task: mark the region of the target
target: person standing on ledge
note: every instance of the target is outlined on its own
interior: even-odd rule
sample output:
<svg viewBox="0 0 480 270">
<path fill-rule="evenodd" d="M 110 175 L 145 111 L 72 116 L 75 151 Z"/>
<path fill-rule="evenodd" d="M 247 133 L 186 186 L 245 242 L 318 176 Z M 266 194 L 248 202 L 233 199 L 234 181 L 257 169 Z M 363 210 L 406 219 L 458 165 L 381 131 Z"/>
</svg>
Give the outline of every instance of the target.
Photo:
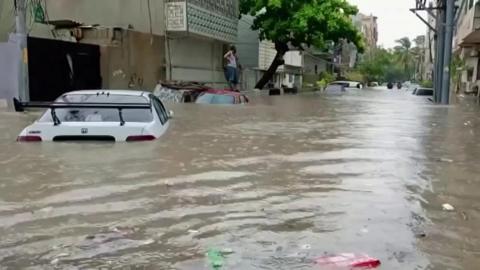
<svg viewBox="0 0 480 270">
<path fill-rule="evenodd" d="M 227 61 L 226 70 L 225 75 L 226 73 L 226 78 L 228 82 L 229 86 L 232 91 L 238 91 L 237 87 L 238 83 L 238 58 L 237 54 L 236 47 L 232 45 L 229 50 L 224 56 L 224 57 Z"/>
</svg>

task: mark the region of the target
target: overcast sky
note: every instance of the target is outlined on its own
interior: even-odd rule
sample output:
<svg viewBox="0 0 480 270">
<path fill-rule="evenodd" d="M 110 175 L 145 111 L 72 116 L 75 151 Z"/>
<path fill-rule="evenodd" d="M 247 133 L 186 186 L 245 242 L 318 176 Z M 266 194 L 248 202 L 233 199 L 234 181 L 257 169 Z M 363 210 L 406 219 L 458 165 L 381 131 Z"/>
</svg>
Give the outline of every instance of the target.
<svg viewBox="0 0 480 270">
<path fill-rule="evenodd" d="M 359 11 L 367 15 L 373 14 L 378 17 L 379 37 L 378 45 L 382 46 L 386 48 L 390 48 L 395 46 L 395 40 L 399 39 L 406 36 L 410 37 L 411 39 L 419 35 L 426 35 L 426 27 L 409 9 L 415 6 L 415 0 L 346 0 L 351 3 L 358 6 Z"/>
</svg>

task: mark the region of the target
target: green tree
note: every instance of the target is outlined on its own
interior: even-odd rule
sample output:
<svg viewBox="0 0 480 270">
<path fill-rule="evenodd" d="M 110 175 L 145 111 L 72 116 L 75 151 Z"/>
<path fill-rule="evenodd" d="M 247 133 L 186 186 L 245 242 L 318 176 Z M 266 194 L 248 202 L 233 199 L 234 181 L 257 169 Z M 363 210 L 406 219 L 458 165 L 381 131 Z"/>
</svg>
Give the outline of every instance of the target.
<svg viewBox="0 0 480 270">
<path fill-rule="evenodd" d="M 399 62 L 403 64 L 404 71 L 408 78 L 410 78 L 411 72 L 410 74 L 411 68 L 411 58 L 412 60 L 411 52 L 412 44 L 409 38 L 407 36 L 396 41 L 399 45 L 395 47 L 394 48 L 395 55 Z"/>
<path fill-rule="evenodd" d="M 461 76 L 462 72 L 464 71 L 466 67 L 466 63 L 465 62 L 460 56 L 456 55 L 455 55 L 452 60 L 451 65 L 450 67 L 452 84 L 454 89 L 457 94 L 460 92 Z"/>
<path fill-rule="evenodd" d="M 341 39 L 346 39 L 352 42 L 362 51 L 364 47 L 362 37 L 353 24 L 351 16 L 357 14 L 358 10 L 355 6 L 348 4 L 346 0 L 240 0 L 240 10 L 241 14 L 248 14 L 255 17 L 251 30 L 258 30 L 260 40 L 269 40 L 273 42 L 277 53 L 272 63 L 267 71 L 257 84 L 255 88 L 262 89 L 274 75 L 278 67 L 284 64 L 284 56 L 292 47 L 301 49 L 305 46 L 314 46 L 318 48 L 324 48 L 328 41 L 337 41 Z"/>
<path fill-rule="evenodd" d="M 378 48 L 372 50 L 364 56 L 362 61 L 358 65 L 358 70 L 364 77 L 367 82 L 382 81 L 386 81 L 385 76 L 386 71 L 391 64 L 391 54 L 386 50 L 382 48 Z"/>
<path fill-rule="evenodd" d="M 426 39 L 425 35 L 422 35 L 418 36 L 413 40 L 415 45 L 411 50 L 412 67 L 413 65 L 415 73 L 415 78 L 418 82 L 423 80 L 424 67 L 425 57 L 425 45 Z"/>
<path fill-rule="evenodd" d="M 404 70 L 404 65 L 397 60 L 397 52 L 394 50 L 388 50 L 381 48 L 376 48 L 367 53 L 359 63 L 357 69 L 363 76 L 367 82 L 393 82 L 406 80 L 408 77 Z"/>
</svg>

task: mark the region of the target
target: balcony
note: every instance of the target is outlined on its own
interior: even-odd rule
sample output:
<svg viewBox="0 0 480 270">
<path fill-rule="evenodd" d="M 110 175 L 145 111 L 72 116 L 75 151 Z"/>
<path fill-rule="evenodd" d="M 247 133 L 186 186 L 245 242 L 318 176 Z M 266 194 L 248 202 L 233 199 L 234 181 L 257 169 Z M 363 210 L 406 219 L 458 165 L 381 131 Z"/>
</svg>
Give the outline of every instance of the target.
<svg viewBox="0 0 480 270">
<path fill-rule="evenodd" d="M 456 34 L 454 38 L 454 46 L 457 50 L 460 47 L 470 47 L 480 45 L 480 3 L 476 2 L 472 7 L 468 9 L 468 5 L 466 10 L 461 10 L 460 18 L 458 22 L 457 27 Z"/>
</svg>

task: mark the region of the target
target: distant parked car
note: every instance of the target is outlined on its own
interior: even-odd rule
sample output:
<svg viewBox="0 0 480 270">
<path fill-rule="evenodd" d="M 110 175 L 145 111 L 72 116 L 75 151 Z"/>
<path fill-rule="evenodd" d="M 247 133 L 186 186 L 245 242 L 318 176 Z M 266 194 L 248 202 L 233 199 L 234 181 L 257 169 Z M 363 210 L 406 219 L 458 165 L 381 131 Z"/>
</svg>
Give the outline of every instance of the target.
<svg viewBox="0 0 480 270">
<path fill-rule="evenodd" d="M 409 91 L 413 91 L 421 87 L 419 84 L 418 84 L 413 83 L 409 85 L 407 89 Z"/>
<path fill-rule="evenodd" d="M 221 104 L 225 105 L 232 104 L 245 104 L 249 102 L 248 97 L 238 92 L 227 90 L 209 90 L 199 95 L 196 101 L 197 104 Z"/>
<path fill-rule="evenodd" d="M 324 89 L 324 93 L 329 94 L 343 94 L 343 92 L 346 92 L 345 87 L 344 85 L 340 84 L 330 84 Z"/>
<path fill-rule="evenodd" d="M 434 89 L 430 88 L 419 88 L 415 90 L 413 94 L 417 96 L 433 96 L 434 92 Z"/>
<path fill-rule="evenodd" d="M 361 82 L 353 81 L 335 81 L 329 84 L 332 85 L 342 85 L 347 88 L 357 88 L 361 89 L 363 88 L 363 84 Z"/>
</svg>

